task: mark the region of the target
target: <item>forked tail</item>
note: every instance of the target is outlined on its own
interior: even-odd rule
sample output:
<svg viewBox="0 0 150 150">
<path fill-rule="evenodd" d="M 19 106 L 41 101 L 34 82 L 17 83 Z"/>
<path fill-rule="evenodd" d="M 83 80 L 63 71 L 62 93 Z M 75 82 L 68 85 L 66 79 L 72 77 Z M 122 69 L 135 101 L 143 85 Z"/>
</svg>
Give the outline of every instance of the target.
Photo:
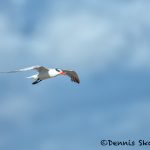
<svg viewBox="0 0 150 150">
<path fill-rule="evenodd" d="M 25 78 L 36 80 L 38 79 L 38 75 L 36 75 L 38 74 L 27 77 Z"/>
</svg>

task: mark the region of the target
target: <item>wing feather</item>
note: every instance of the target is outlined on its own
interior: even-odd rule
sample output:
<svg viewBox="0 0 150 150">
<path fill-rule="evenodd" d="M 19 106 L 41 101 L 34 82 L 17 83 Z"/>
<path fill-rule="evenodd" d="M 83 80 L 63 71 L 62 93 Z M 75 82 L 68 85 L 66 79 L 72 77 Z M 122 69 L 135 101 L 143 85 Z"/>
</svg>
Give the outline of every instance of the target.
<svg viewBox="0 0 150 150">
<path fill-rule="evenodd" d="M 80 82 L 80 80 L 77 73 L 75 71 L 69 70 L 62 70 L 65 74 L 71 78 L 71 81 L 75 82 L 79 84 Z"/>
<path fill-rule="evenodd" d="M 31 70 L 35 70 L 39 72 L 49 71 L 49 69 L 45 67 L 41 66 L 32 66 L 30 67 L 24 68 L 12 71 L 4 72 L 0 72 L 1 73 L 11 73 L 22 72 Z"/>
</svg>

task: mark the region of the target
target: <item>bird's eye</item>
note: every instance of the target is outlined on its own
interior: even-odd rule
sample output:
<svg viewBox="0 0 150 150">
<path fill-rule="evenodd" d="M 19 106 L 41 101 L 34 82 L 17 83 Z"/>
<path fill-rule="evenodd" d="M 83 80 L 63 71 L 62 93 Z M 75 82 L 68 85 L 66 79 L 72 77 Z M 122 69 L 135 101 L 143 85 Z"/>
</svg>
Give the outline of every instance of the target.
<svg viewBox="0 0 150 150">
<path fill-rule="evenodd" d="M 62 70 L 56 68 L 55 70 L 59 72 Z"/>
</svg>

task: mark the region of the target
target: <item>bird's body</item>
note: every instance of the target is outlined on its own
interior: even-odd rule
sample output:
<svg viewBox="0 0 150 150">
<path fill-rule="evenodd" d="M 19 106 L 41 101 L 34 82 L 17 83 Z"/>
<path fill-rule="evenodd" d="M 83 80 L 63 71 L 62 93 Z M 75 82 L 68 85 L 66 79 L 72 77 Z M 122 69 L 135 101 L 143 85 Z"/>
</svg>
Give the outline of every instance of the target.
<svg viewBox="0 0 150 150">
<path fill-rule="evenodd" d="M 41 72 L 38 74 L 36 74 L 30 77 L 26 77 L 28 78 L 32 78 L 35 79 L 39 78 L 39 79 L 43 80 L 54 77 L 57 75 L 54 70 L 55 69 L 49 69 L 51 70 Z"/>
<path fill-rule="evenodd" d="M 44 80 L 55 77 L 59 75 L 66 75 L 70 77 L 72 79 L 70 80 L 79 84 L 80 82 L 80 81 L 76 72 L 71 70 L 65 70 L 59 69 L 55 68 L 57 69 L 52 69 L 41 66 L 33 66 L 31 67 L 25 68 L 13 71 L 5 72 L 0 72 L 3 73 L 13 73 L 25 71 L 31 70 L 35 70 L 38 71 L 38 74 L 33 75 L 29 77 L 26 78 L 30 78 L 34 80 L 35 81 L 31 84 L 36 84 L 43 80 Z"/>
</svg>

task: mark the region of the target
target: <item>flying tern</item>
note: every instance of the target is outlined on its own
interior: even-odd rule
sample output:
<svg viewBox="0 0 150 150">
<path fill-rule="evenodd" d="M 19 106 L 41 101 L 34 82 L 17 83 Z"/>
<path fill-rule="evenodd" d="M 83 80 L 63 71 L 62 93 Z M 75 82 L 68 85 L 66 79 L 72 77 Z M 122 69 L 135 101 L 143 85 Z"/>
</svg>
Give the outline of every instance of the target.
<svg viewBox="0 0 150 150">
<path fill-rule="evenodd" d="M 71 82 L 72 81 L 79 84 L 80 82 L 80 80 L 76 72 L 72 70 L 66 70 L 55 68 L 53 68 L 53 69 L 42 66 L 33 66 L 25 68 L 12 71 L 6 72 L 0 72 L 3 73 L 14 73 L 27 71 L 31 70 L 35 70 L 39 73 L 34 75 L 33 75 L 29 77 L 26 78 L 30 78 L 33 79 L 33 83 L 31 84 L 36 84 L 42 81 L 43 80 L 44 80 L 55 77 L 59 75 L 65 75 L 71 78 Z"/>
</svg>

